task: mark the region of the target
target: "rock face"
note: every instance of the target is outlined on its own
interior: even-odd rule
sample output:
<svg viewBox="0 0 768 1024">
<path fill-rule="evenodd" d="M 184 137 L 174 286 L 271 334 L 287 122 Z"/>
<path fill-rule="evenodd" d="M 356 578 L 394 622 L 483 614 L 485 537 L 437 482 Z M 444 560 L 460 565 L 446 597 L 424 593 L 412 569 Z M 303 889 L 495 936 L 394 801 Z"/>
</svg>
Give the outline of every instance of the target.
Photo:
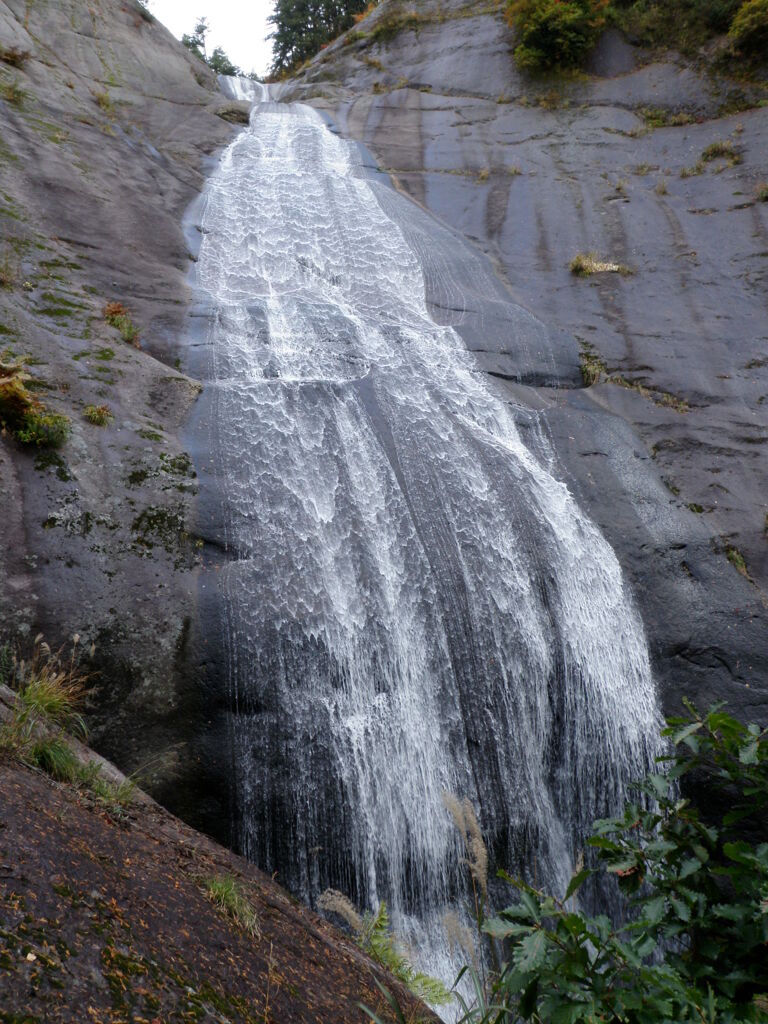
<svg viewBox="0 0 768 1024">
<path fill-rule="evenodd" d="M 21 447 L 9 434 L 0 439 L 0 514 L 7 539 L 0 552 L 0 643 L 42 630 L 53 645 L 78 632 L 84 649 L 94 642 L 92 717 L 95 743 L 129 770 L 145 765 L 153 792 L 188 818 L 225 831 L 226 809 L 209 789 L 194 739 L 201 732 L 205 654 L 195 628 L 201 543 L 194 536 L 191 514 L 197 475 L 179 434 L 201 389 L 179 368 L 175 346 L 184 321 L 190 258 L 181 225 L 185 208 L 202 187 L 210 157 L 237 130 L 216 114 L 226 106 L 213 75 L 132 0 L 74 0 L 30 5 L 20 0 L 0 1 L 0 46 L 30 54 L 19 69 L 0 62 L 0 104 L 0 263 L 10 271 L 0 294 L 0 347 L 33 358 L 31 370 L 49 409 L 72 418 L 72 437 L 59 452 Z M 123 302 L 140 334 L 136 348 L 102 317 L 106 302 Z M 86 404 L 108 404 L 114 421 L 100 428 L 82 418 Z M 13 103 L 12 82 L 22 90 Z"/>
<path fill-rule="evenodd" d="M 4 756 L 0 764 L 0 975 L 3 1017 L 46 1022 L 153 1020 L 225 1020 L 254 1024 L 268 1020 L 276 1024 L 360 1022 L 360 1000 L 389 1022 L 395 1019 L 375 984 L 377 980 L 396 992 L 403 1008 L 424 1021 L 437 1020 L 344 935 L 306 909 L 253 866 L 189 828 L 137 790 L 128 804 L 97 797 L 85 786 L 63 785 Z M 210 883 L 229 879 L 241 901 L 248 901 L 248 926 L 209 896 Z M 100 777 L 120 787 L 126 780 L 113 766 L 100 761 Z M 0 685 L 0 724 L 14 698 Z M 93 752 L 70 739 L 83 763 L 94 759 Z"/>
<path fill-rule="evenodd" d="M 768 177 L 768 110 L 755 104 L 764 94 L 708 77 L 672 57 L 653 60 L 609 32 L 593 57 L 589 75 L 574 82 L 534 83 L 518 74 L 511 57 L 511 35 L 498 5 L 431 0 L 397 23 L 412 7 L 385 0 L 375 11 L 282 88 L 281 97 L 310 103 L 329 116 L 343 134 L 364 143 L 400 189 L 490 256 L 511 298 L 540 319 L 551 342 L 540 365 L 521 364 L 514 339 L 476 337 L 469 341 L 482 367 L 502 381 L 512 399 L 537 409 L 539 424 L 554 440 L 561 474 L 613 544 L 632 583 L 643 614 L 666 709 L 674 713 L 685 695 L 702 704 L 723 698 L 743 716 L 764 716 L 768 696 L 766 636 L 768 380 L 767 320 L 768 204 L 756 201 L 756 185 Z M 593 251 L 632 270 L 631 275 L 607 273 L 581 279 L 568 270 L 572 256 Z M 579 362 L 601 380 L 584 388 Z"/>
</svg>

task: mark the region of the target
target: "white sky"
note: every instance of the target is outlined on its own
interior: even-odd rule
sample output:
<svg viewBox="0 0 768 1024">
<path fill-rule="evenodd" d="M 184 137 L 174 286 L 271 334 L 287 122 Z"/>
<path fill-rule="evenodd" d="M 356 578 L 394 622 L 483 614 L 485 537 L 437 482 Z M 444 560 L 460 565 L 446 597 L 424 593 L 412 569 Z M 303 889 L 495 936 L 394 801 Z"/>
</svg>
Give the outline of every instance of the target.
<svg viewBox="0 0 768 1024">
<path fill-rule="evenodd" d="M 149 0 L 148 9 L 179 39 L 183 33 L 191 34 L 198 17 L 207 17 L 209 28 L 207 39 L 208 52 L 218 45 L 222 47 L 233 62 L 247 72 L 254 70 L 261 75 L 266 73 L 271 62 L 271 43 L 264 40 L 270 30 L 267 20 L 273 9 L 273 0 Z"/>
</svg>

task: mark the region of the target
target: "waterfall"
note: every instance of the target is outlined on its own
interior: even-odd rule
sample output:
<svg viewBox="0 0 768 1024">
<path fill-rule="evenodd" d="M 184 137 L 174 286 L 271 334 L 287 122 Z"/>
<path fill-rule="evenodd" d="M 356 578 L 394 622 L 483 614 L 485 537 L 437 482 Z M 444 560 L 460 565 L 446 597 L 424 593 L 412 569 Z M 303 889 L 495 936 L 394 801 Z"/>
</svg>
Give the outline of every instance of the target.
<svg viewBox="0 0 768 1024">
<path fill-rule="evenodd" d="M 430 313 L 422 264 L 407 230 L 391 214 L 392 190 L 362 173 L 357 148 L 336 136 L 310 107 L 268 102 L 265 89 L 240 83 L 231 96 L 259 98 L 247 127 L 226 150 L 207 187 L 196 281 L 211 314 L 209 379 L 214 425 L 213 458 L 229 558 L 217 576 L 225 619 L 238 843 L 246 855 L 310 903 L 328 885 L 342 890 L 363 908 L 385 900 L 425 966 L 453 980 L 438 923 L 440 914 L 462 895 L 461 852 L 442 798 L 445 791 L 467 797 L 476 808 L 496 862 L 562 894 L 592 819 L 619 809 L 629 781 L 644 774 L 657 751 L 658 712 L 643 628 L 613 551 L 550 468 L 552 459 L 523 440 L 520 422 L 532 412 L 517 407 L 482 374 L 455 327 L 438 323 Z"/>
</svg>

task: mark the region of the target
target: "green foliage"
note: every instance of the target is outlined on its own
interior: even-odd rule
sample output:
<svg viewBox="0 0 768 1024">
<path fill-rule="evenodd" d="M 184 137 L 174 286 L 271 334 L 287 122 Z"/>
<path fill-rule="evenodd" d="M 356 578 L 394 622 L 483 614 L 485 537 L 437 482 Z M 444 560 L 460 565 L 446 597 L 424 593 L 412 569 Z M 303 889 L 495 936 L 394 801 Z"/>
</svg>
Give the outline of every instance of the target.
<svg viewBox="0 0 768 1024">
<path fill-rule="evenodd" d="M 60 735 L 42 737 L 32 745 L 29 757 L 29 761 L 52 777 L 59 781 L 72 783 L 77 776 L 79 764 L 77 758 L 66 740 Z"/>
<path fill-rule="evenodd" d="M 108 303 L 104 308 L 103 313 L 105 321 L 111 326 L 118 330 L 123 340 L 138 347 L 139 335 L 139 330 L 134 324 L 127 308 L 120 302 L 113 301 Z"/>
<path fill-rule="evenodd" d="M 222 875 L 203 879 L 203 886 L 206 893 L 215 905 L 247 932 L 252 936 L 259 937 L 260 932 L 257 912 L 244 891 L 242 884 L 234 876 Z"/>
<path fill-rule="evenodd" d="M 439 980 L 416 970 L 392 931 L 386 904 L 382 901 L 375 913 L 367 912 L 361 916 L 348 898 L 338 891 L 330 889 L 322 893 L 318 902 L 321 909 L 341 916 L 351 930 L 359 947 L 371 958 L 384 967 L 408 988 L 417 997 L 434 1005 L 447 1004 L 451 999 L 450 993 Z"/>
<path fill-rule="evenodd" d="M 42 403 L 28 388 L 32 379 L 25 369 L 29 358 L 23 358 L 10 363 L 0 362 L 0 429 L 10 431 L 19 442 L 25 445 L 56 448 L 62 445 L 67 439 L 71 423 L 66 416 L 49 412 Z"/>
<path fill-rule="evenodd" d="M 216 46 L 208 57 L 206 39 L 209 29 L 207 18 L 198 18 L 192 34 L 184 34 L 181 40 L 182 44 L 216 73 L 226 75 L 238 75 L 242 72 L 229 58 L 221 46 Z"/>
<path fill-rule="evenodd" d="M 728 34 L 732 43 L 737 50 L 752 57 L 757 57 L 761 55 L 764 61 L 768 50 L 768 0 L 747 0 L 739 9 L 730 26 Z"/>
<path fill-rule="evenodd" d="M 288 73 L 313 56 L 332 40 L 352 26 L 355 15 L 364 12 L 368 0 L 276 0 L 274 10 L 269 20 L 274 29 L 269 38 L 273 41 L 272 74 L 278 76 Z"/>
<path fill-rule="evenodd" d="M 671 747 L 662 771 L 649 776 L 620 816 L 596 822 L 589 842 L 594 858 L 589 867 L 580 866 L 560 899 L 500 873 L 517 892 L 518 901 L 481 924 L 487 942 L 503 949 L 503 964 L 485 987 L 473 967 L 464 969 L 476 993 L 471 1004 L 458 994 L 463 1024 L 516 1024 L 521 1021 L 549 1024 L 647 1024 L 694 1022 L 698 1024 L 765 1024 L 768 1017 L 768 844 L 764 839 L 768 807 L 768 728 L 740 723 L 717 706 L 702 717 L 687 703 L 688 715 L 670 719 L 663 733 Z M 627 921 L 617 925 L 604 915 L 588 916 L 576 904 L 577 891 L 593 876 L 604 884 L 613 878 L 624 897 Z M 704 817 L 683 790 L 706 800 Z"/>
<path fill-rule="evenodd" d="M 222 47 L 216 46 L 207 61 L 208 65 L 215 73 L 225 75 L 234 76 L 240 74 L 240 70 L 228 57 Z"/>
<path fill-rule="evenodd" d="M 765 59 L 768 49 L 768 3 L 764 0 L 677 0 L 671 3 L 664 0 L 612 0 L 610 15 L 612 21 L 643 45 L 662 48 L 673 47 L 688 55 L 694 54 L 716 35 L 728 32 L 731 42 L 735 49 L 753 57 Z"/>
<path fill-rule="evenodd" d="M 114 418 L 108 406 L 106 405 L 87 405 L 84 409 L 83 414 L 85 419 L 90 423 L 97 426 L 106 426 L 110 424 Z"/>
<path fill-rule="evenodd" d="M 24 415 L 21 423 L 14 433 L 20 443 L 31 446 L 57 448 L 64 444 L 69 435 L 71 427 L 68 417 L 38 409 L 33 409 Z"/>
<path fill-rule="evenodd" d="M 674 749 L 664 773 L 651 775 L 640 788 L 640 800 L 627 805 L 621 817 L 597 822 L 589 844 L 597 852 L 600 867 L 583 869 L 574 878 L 562 901 L 513 880 L 521 900 L 486 925 L 487 933 L 508 943 L 509 957 L 497 984 L 496 998 L 524 1019 L 583 1021 L 624 1021 L 651 1024 L 661 1021 L 765 1021 L 759 1000 L 768 989 L 765 952 L 768 934 L 768 842 L 748 842 L 743 836 L 760 834 L 768 804 L 768 730 L 743 725 L 717 708 L 702 718 L 690 707 L 690 716 L 672 719 L 663 733 Z M 631 922 L 615 928 L 606 916 L 588 917 L 571 905 L 572 897 L 590 875 L 600 872 L 614 876 L 634 911 Z M 704 784 L 709 808 L 722 807 L 718 822 L 703 821 L 690 799 L 680 796 L 679 782 L 686 776 L 691 783 Z"/>
<path fill-rule="evenodd" d="M 515 28 L 517 41 L 514 53 L 517 64 L 525 70 L 534 71 L 572 68 L 578 66 L 597 41 L 605 24 L 607 0 L 509 0 L 507 18 Z"/>
</svg>

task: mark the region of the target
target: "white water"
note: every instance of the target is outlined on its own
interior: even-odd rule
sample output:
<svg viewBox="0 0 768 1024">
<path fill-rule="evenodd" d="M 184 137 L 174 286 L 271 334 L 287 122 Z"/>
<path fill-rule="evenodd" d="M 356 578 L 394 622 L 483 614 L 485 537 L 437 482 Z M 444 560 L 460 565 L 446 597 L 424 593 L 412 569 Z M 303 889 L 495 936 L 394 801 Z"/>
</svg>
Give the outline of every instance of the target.
<svg viewBox="0 0 768 1024">
<path fill-rule="evenodd" d="M 220 575 L 227 625 L 239 837 L 246 854 L 310 901 L 329 884 L 369 907 L 385 897 L 424 965 L 452 981 L 452 967 L 437 920 L 462 891 L 456 835 L 441 799 L 446 790 L 469 798 L 481 812 L 482 825 L 502 864 L 562 893 L 590 821 L 619 807 L 628 781 L 644 774 L 656 751 L 658 715 L 643 629 L 610 546 L 561 484 L 521 441 L 513 410 L 485 380 L 453 327 L 438 326 L 428 314 L 422 267 L 396 222 L 383 209 L 392 205 L 383 188 L 358 175 L 356 150 L 330 132 L 310 107 L 262 102 L 255 108 L 251 124 L 226 151 L 208 189 L 197 278 L 216 312 L 211 332 L 217 467 L 230 560 Z"/>
</svg>

